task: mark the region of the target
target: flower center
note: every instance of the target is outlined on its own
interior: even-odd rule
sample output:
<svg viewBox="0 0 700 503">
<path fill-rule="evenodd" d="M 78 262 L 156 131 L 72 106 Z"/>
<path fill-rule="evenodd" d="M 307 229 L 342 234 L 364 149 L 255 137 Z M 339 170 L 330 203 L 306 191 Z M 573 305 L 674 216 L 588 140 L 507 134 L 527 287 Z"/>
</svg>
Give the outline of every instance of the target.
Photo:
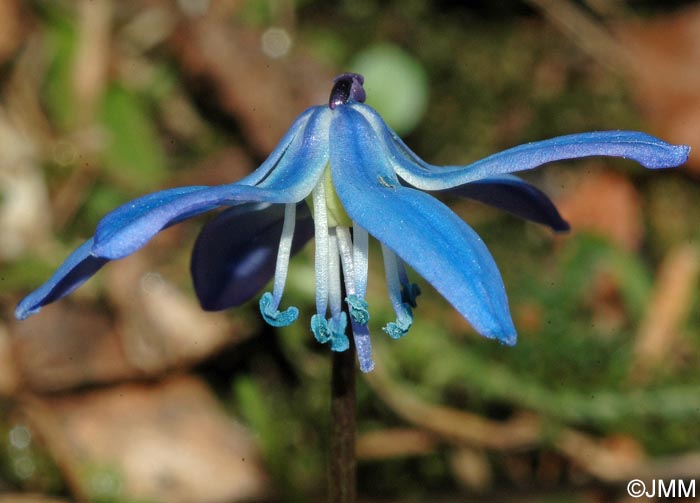
<svg viewBox="0 0 700 503">
<path fill-rule="evenodd" d="M 345 211 L 334 187 L 330 170 L 330 166 L 327 166 L 321 179 L 318 183 L 324 185 L 325 203 L 325 209 L 328 228 L 332 228 L 337 226 L 352 227 L 352 221 Z M 315 213 L 316 209 L 314 203 L 312 194 L 306 200 L 312 215 L 316 219 Z"/>
</svg>

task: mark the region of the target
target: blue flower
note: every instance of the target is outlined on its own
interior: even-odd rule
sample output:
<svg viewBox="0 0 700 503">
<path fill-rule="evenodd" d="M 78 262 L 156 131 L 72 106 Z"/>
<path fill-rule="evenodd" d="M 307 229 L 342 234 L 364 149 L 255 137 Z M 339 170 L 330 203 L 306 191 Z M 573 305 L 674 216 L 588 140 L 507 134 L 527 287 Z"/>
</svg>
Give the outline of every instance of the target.
<svg viewBox="0 0 700 503">
<path fill-rule="evenodd" d="M 419 289 L 407 278 L 405 263 L 429 282 L 481 334 L 510 345 L 517 341 L 504 286 L 494 260 L 478 235 L 446 206 L 426 192 L 439 192 L 475 199 L 561 231 L 569 228 L 545 194 L 510 173 L 527 170 L 554 161 L 600 155 L 631 158 L 649 169 L 675 167 L 687 161 L 689 147 L 671 145 L 642 132 L 616 131 L 575 134 L 523 145 L 496 154 L 466 166 L 433 167 L 414 154 L 371 107 L 364 104 L 363 76 L 345 73 L 336 78 L 328 106 L 316 106 L 302 112 L 265 162 L 254 172 L 235 183 L 218 186 L 190 186 L 159 191 L 128 202 L 105 216 L 99 223 L 94 236 L 74 251 L 47 282 L 19 302 L 14 315 L 21 320 L 74 290 L 109 261 L 131 255 L 162 230 L 184 220 L 216 208 L 227 207 L 202 228 L 194 246 L 190 268 L 196 293 L 205 310 L 221 310 L 247 302 L 273 277 L 273 288 L 259 299 L 262 316 L 272 326 L 287 326 L 298 318 L 297 307 L 281 308 L 290 256 L 315 237 L 316 312 L 311 319 L 311 329 L 317 340 L 340 352 L 350 347 L 346 329 L 349 323 L 363 372 L 373 368 L 368 326 L 369 310 L 366 298 L 369 235 L 381 242 L 388 293 L 397 318 L 383 329 L 392 338 L 402 337 L 411 327 Z"/>
</svg>

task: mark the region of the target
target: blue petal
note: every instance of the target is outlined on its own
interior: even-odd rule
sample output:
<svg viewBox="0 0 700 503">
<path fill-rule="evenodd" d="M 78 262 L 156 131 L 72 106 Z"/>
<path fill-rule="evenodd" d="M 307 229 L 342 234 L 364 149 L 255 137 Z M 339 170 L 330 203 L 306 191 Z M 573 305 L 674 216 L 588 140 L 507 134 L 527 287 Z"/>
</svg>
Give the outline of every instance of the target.
<svg viewBox="0 0 700 503">
<path fill-rule="evenodd" d="M 487 178 L 459 186 L 444 192 L 447 194 L 472 199 L 502 209 L 522 218 L 551 227 L 555 231 L 559 232 L 568 231 L 571 226 L 563 219 L 555 206 L 548 196 L 535 187 L 513 175 L 502 175 Z"/>
<path fill-rule="evenodd" d="M 218 215 L 203 227 L 194 245 L 190 268 L 197 297 L 205 310 L 221 310 L 240 305 L 254 296 L 273 276 L 284 217 L 284 206 L 264 203 L 250 203 L 227 209 Z M 307 205 L 303 202 L 297 205 L 295 233 L 291 253 L 296 254 L 314 235 L 313 220 Z"/>
<path fill-rule="evenodd" d="M 341 202 L 351 218 L 394 252 L 435 287 L 482 335 L 510 344 L 515 343 L 516 333 L 510 316 L 506 294 L 497 266 L 487 249 L 476 233 L 444 205 L 432 197 L 417 190 L 400 186 L 381 141 L 363 116 L 348 106 L 340 106 L 335 109 L 331 129 L 331 170 L 334 184 Z"/>
<path fill-rule="evenodd" d="M 113 259 L 125 257 L 140 248 L 162 229 L 179 221 L 222 205 L 236 205 L 248 202 L 288 203 L 301 201 L 309 194 L 322 174 L 328 159 L 328 125 L 330 118 L 328 107 L 314 107 L 302 133 L 297 134 L 275 166 L 256 187 L 237 183 L 213 187 L 195 187 L 158 192 L 135 200 L 116 209 L 103 218 L 97 228 L 92 252 L 98 256 Z"/>
<path fill-rule="evenodd" d="M 298 134 L 304 130 L 310 117 L 317 107 L 311 107 L 303 112 L 298 116 L 274 149 L 260 166 L 254 171 L 237 182 L 238 183 L 248 185 L 256 185 L 266 178 L 276 166 Z"/>
<path fill-rule="evenodd" d="M 611 156 L 632 159 L 651 169 L 675 167 L 685 163 L 691 149 L 687 146 L 670 144 L 645 133 L 633 131 L 610 131 L 592 132 L 568 135 L 522 145 L 500 152 L 466 166 L 449 166 L 439 167 L 427 163 L 410 150 L 395 132 L 391 130 L 371 107 L 360 103 L 353 103 L 351 107 L 361 113 L 370 123 L 387 148 L 387 157 L 399 177 L 409 184 L 423 190 L 444 190 L 488 177 L 532 169 L 549 162 L 593 156 Z"/>
<path fill-rule="evenodd" d="M 98 271 L 109 260 L 91 255 L 92 239 L 89 239 L 69 255 L 63 263 L 55 272 L 50 279 L 22 300 L 15 309 L 15 318 L 22 320 L 33 314 L 37 313 L 43 306 L 55 301 L 73 291 Z"/>
</svg>

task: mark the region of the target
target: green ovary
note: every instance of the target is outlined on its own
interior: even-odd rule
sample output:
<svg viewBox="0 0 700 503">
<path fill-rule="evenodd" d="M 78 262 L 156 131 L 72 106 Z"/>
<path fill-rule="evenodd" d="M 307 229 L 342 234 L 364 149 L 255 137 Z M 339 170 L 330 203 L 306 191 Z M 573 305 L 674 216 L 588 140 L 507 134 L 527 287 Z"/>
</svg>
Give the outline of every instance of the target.
<svg viewBox="0 0 700 503">
<path fill-rule="evenodd" d="M 348 227 L 352 227 L 352 221 L 345 211 L 333 185 L 331 173 L 329 167 L 326 167 L 323 176 L 323 180 L 326 203 L 328 227 L 330 228 L 338 226 Z M 312 212 L 312 217 L 314 213 L 313 203 L 309 195 L 307 202 Z"/>
</svg>

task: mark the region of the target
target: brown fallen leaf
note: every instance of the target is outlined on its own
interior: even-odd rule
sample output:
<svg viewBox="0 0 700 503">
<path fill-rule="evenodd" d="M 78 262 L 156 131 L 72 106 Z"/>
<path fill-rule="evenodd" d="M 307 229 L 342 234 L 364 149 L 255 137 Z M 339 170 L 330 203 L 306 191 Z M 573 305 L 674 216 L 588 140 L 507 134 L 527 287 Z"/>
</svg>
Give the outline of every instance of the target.
<svg viewBox="0 0 700 503">
<path fill-rule="evenodd" d="M 68 303 L 60 303 L 43 310 L 40 316 L 33 316 L 26 320 L 12 323 L 12 351 L 16 367 L 24 385 L 33 391 L 40 392 L 64 390 L 87 384 L 112 382 L 144 375 L 127 360 L 119 338 L 106 315 Z"/>
<path fill-rule="evenodd" d="M 631 56 L 628 81 L 633 90 L 637 104 L 649 122 L 652 130 L 670 142 L 692 145 L 693 149 L 688 164 L 696 172 L 700 171 L 700 98 L 700 46 L 697 42 L 700 28 L 700 6 L 693 4 L 668 14 L 658 14 L 649 20 L 628 22 L 619 25 L 616 30 L 617 36 Z"/>
<path fill-rule="evenodd" d="M 357 439 L 357 458 L 365 460 L 377 460 L 413 456 L 425 455 L 434 451 L 437 446 L 437 440 L 435 436 L 424 430 L 408 428 L 393 428 L 367 432 L 359 435 Z"/>
<path fill-rule="evenodd" d="M 124 499 L 143 499 L 165 503 L 230 503 L 255 499 L 269 495 L 268 480 L 261 465 L 256 447 L 247 431 L 224 412 L 221 406 L 203 382 L 191 376 L 175 376 L 159 382 L 135 384 L 124 384 L 72 395 L 24 399 L 22 411 L 33 428 L 38 432 L 64 473 L 71 474 L 73 490 L 89 498 L 99 487 L 100 477 L 111 476 Z"/>
<path fill-rule="evenodd" d="M 0 503 L 69 503 L 69 500 L 55 498 L 44 495 L 36 494 L 13 494 L 8 493 L 0 495 Z"/>
<path fill-rule="evenodd" d="M 18 388 L 19 384 L 19 377 L 15 363 L 15 359 L 13 354 L 11 340 L 7 326 L 0 320 L 0 396 L 10 396 L 14 395 Z"/>
<path fill-rule="evenodd" d="M 667 254 L 658 271 L 656 285 L 635 340 L 634 361 L 631 370 L 632 377 L 637 380 L 643 380 L 649 377 L 648 371 L 656 365 L 669 363 L 668 357 L 677 350 L 682 332 L 681 328 L 689 313 L 700 276 L 700 251 L 696 245 L 690 244 L 678 247 Z"/>
<path fill-rule="evenodd" d="M 615 172 L 596 169 L 591 169 L 578 179 L 571 187 L 567 187 L 567 192 L 557 199 L 557 205 L 563 217 L 571 224 L 572 232 L 587 231 L 607 237 L 619 246 L 628 251 L 638 250 L 643 236 L 643 223 L 641 207 L 641 199 L 637 190 L 628 178 Z"/>
<path fill-rule="evenodd" d="M 21 0 L 4 0 L 0 5 L 0 63 L 4 63 L 19 47 L 23 39 L 23 34 L 25 27 L 22 18 Z"/>
<path fill-rule="evenodd" d="M 211 8 L 203 15 L 182 18 L 171 40 L 170 47 L 183 72 L 190 80 L 192 87 L 199 90 L 202 95 L 213 100 L 222 111 L 239 121 L 245 136 L 259 155 L 267 155 L 274 147 L 297 115 L 308 106 L 322 103 L 328 98 L 327 94 L 332 75 L 312 58 L 299 51 L 291 51 L 285 58 L 272 59 L 265 55 L 261 47 L 263 31 L 227 22 L 216 8 Z"/>
<path fill-rule="evenodd" d="M 135 367 L 150 375 L 158 374 L 166 370 L 198 362 L 227 345 L 242 341 L 252 335 L 252 327 L 242 322 L 232 321 L 225 313 L 204 312 L 193 295 L 184 293 L 158 273 L 149 270 L 149 262 L 144 255 L 135 255 L 128 260 L 115 262 L 107 273 L 109 284 L 108 293 L 118 312 L 118 331 L 127 360 Z"/>
</svg>

